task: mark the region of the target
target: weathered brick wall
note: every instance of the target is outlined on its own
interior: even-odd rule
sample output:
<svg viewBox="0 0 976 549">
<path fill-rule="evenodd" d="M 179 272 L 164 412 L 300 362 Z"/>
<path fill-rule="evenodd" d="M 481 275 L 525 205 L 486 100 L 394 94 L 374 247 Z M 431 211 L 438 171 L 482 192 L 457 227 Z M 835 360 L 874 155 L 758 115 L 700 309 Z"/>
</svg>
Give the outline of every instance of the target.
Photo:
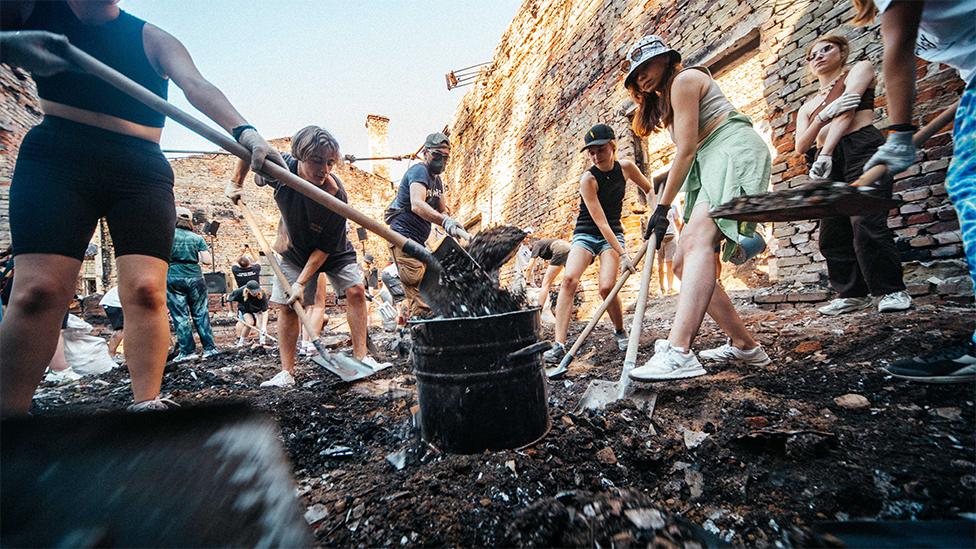
<svg viewBox="0 0 976 549">
<path fill-rule="evenodd" d="M 10 243 L 8 208 L 8 199 L 10 182 L 19 146 L 26 132 L 40 121 L 41 116 L 36 95 L 36 88 L 28 73 L 18 68 L 13 68 L 8 65 L 0 64 L 0 248 L 6 248 Z"/>
<path fill-rule="evenodd" d="M 648 174 L 666 166 L 673 151 L 666 133 L 640 141 L 629 129 L 629 96 L 622 86 L 620 63 L 632 41 L 646 33 L 660 34 L 683 54 L 686 65 L 709 65 L 733 104 L 753 117 L 756 128 L 774 151 L 772 188 L 781 189 L 807 182 L 802 158 L 792 152 L 797 109 L 818 86 L 807 72 L 803 49 L 819 36 L 830 32 L 845 34 L 852 42 L 851 60 L 869 58 L 880 66 L 880 38 L 876 27 L 860 28 L 847 24 L 853 14 L 850 2 L 694 0 L 538 0 L 525 2 L 497 46 L 491 67 L 463 98 L 451 125 L 453 150 L 447 176 L 450 205 L 462 221 L 480 216 L 483 225 L 502 223 L 533 226 L 542 237 L 570 233 L 578 210 L 578 178 L 590 163 L 579 151 L 582 132 L 597 122 L 609 123 L 617 132 L 620 158 L 636 158 Z M 890 218 L 906 260 L 959 256 L 958 226 L 941 184 L 952 148 L 948 133 L 942 133 L 919 152 L 922 162 L 900 176 L 894 190 L 908 202 Z M 821 282 L 825 268 L 815 246 L 817 222 L 776 224 L 766 229 L 773 253 L 768 268 L 771 279 Z M 920 63 L 917 117 L 927 120 L 958 96 L 962 83 L 948 68 Z M 639 218 L 646 208 L 632 187 L 626 196 L 624 221 L 629 249 L 637 248 Z M 589 306 L 596 301 L 595 268 L 584 281 Z M 883 82 L 879 82 L 877 104 L 879 121 L 884 118 Z M 632 294 L 636 279 L 627 288 Z"/>
</svg>

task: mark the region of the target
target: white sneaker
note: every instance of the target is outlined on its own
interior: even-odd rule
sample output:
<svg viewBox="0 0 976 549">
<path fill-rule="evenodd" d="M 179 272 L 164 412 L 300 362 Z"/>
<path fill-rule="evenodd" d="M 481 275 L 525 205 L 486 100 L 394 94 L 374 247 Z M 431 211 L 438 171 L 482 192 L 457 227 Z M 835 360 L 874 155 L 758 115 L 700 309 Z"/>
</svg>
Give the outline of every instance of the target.
<svg viewBox="0 0 976 549">
<path fill-rule="evenodd" d="M 392 366 L 392 362 L 387 362 L 379 363 L 373 356 L 367 355 L 359 361 L 376 371 L 382 370 Z"/>
<path fill-rule="evenodd" d="M 903 311 L 912 307 L 912 298 L 904 291 L 899 291 L 882 296 L 878 304 L 878 312 L 888 312 Z"/>
<path fill-rule="evenodd" d="M 684 352 L 671 346 L 667 340 L 658 340 L 655 344 L 655 354 L 644 365 L 632 370 L 628 375 L 633 379 L 639 381 L 659 381 L 691 378 L 701 376 L 707 373 L 693 352 L 689 351 Z"/>
<path fill-rule="evenodd" d="M 720 347 L 701 351 L 699 354 L 700 359 L 707 360 L 725 362 L 736 362 L 751 366 L 764 366 L 769 364 L 771 360 L 760 345 L 750 350 L 743 350 L 736 347 L 728 341 Z"/>
<path fill-rule="evenodd" d="M 180 354 L 175 357 L 171 362 L 173 364 L 177 364 L 190 361 L 196 360 L 200 357 L 197 353 L 193 353 L 188 355 Z"/>
<path fill-rule="evenodd" d="M 135 403 L 127 407 L 127 411 L 132 412 L 161 411 L 181 407 L 178 403 L 169 398 L 159 395 L 154 399 Z"/>
<path fill-rule="evenodd" d="M 260 384 L 260 387 L 290 387 L 295 385 L 295 379 L 289 372 L 282 370 L 271 379 Z"/>
<path fill-rule="evenodd" d="M 555 324 L 556 320 L 552 311 L 551 308 L 544 308 L 541 313 L 540 319 L 542 323 L 549 324 Z"/>
<path fill-rule="evenodd" d="M 49 370 L 45 375 L 44 380 L 46 382 L 61 384 L 67 384 L 82 379 L 81 375 L 75 372 L 69 367 L 65 369 L 58 371 Z"/>
<path fill-rule="evenodd" d="M 844 314 L 860 310 L 871 306 L 873 300 L 869 297 L 851 297 L 849 298 L 836 298 L 832 300 L 826 305 L 817 309 L 822 315 L 834 316 Z"/>
<path fill-rule="evenodd" d="M 244 346 L 245 342 L 244 338 L 242 337 L 240 337 L 237 341 L 235 345 L 236 348 L 239 348 Z"/>
</svg>

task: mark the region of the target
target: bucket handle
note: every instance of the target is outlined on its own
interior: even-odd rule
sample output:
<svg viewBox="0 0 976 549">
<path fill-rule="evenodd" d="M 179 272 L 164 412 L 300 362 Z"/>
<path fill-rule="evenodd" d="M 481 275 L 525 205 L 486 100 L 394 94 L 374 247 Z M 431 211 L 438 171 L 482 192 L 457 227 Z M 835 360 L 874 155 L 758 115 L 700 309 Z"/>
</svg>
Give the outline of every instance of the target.
<svg viewBox="0 0 976 549">
<path fill-rule="evenodd" d="M 506 356 L 502 361 L 507 363 L 515 360 L 533 355 L 548 350 L 551 346 L 551 344 L 546 342 L 536 342 L 536 343 L 529 345 L 511 353 Z"/>
</svg>

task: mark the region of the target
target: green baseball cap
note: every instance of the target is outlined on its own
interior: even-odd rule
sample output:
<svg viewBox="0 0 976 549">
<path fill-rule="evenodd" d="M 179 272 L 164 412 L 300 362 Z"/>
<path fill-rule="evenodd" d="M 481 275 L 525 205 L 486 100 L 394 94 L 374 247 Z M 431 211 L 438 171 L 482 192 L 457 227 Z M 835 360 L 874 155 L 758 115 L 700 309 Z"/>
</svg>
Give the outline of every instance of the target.
<svg viewBox="0 0 976 549">
<path fill-rule="evenodd" d="M 450 146 L 449 137 L 443 133 L 439 132 L 435 132 L 427 136 L 424 145 L 425 148 L 430 149 L 439 147 L 444 146 Z"/>
</svg>

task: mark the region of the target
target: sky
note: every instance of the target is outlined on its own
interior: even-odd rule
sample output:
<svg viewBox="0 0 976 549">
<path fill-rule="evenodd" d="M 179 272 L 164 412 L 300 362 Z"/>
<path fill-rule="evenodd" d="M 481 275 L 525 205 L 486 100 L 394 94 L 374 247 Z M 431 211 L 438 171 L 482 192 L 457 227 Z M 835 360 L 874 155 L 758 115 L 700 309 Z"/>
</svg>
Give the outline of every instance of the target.
<svg viewBox="0 0 976 549">
<path fill-rule="evenodd" d="M 202 74 L 223 91 L 246 119 L 268 139 L 289 136 L 307 124 L 323 125 L 339 139 L 343 154 L 369 157 L 365 124 L 367 113 L 390 117 L 390 154 L 397 155 L 414 152 L 423 142 L 425 136 L 448 125 L 467 87 L 447 91 L 445 73 L 490 60 L 505 30 L 517 11 L 522 0 L 362 0 L 349 2 L 296 0 L 249 1 L 213 0 L 121 0 L 121 8 L 156 25 L 178 38 L 188 49 Z M 168 119 L 160 142 L 164 149 L 213 150 L 217 147 Z M 171 83 L 169 94 L 172 103 L 210 122 L 188 104 L 179 88 Z M 392 162 L 392 176 L 398 179 L 409 163 Z M 369 170 L 369 162 L 356 162 L 357 167 Z"/>
</svg>

